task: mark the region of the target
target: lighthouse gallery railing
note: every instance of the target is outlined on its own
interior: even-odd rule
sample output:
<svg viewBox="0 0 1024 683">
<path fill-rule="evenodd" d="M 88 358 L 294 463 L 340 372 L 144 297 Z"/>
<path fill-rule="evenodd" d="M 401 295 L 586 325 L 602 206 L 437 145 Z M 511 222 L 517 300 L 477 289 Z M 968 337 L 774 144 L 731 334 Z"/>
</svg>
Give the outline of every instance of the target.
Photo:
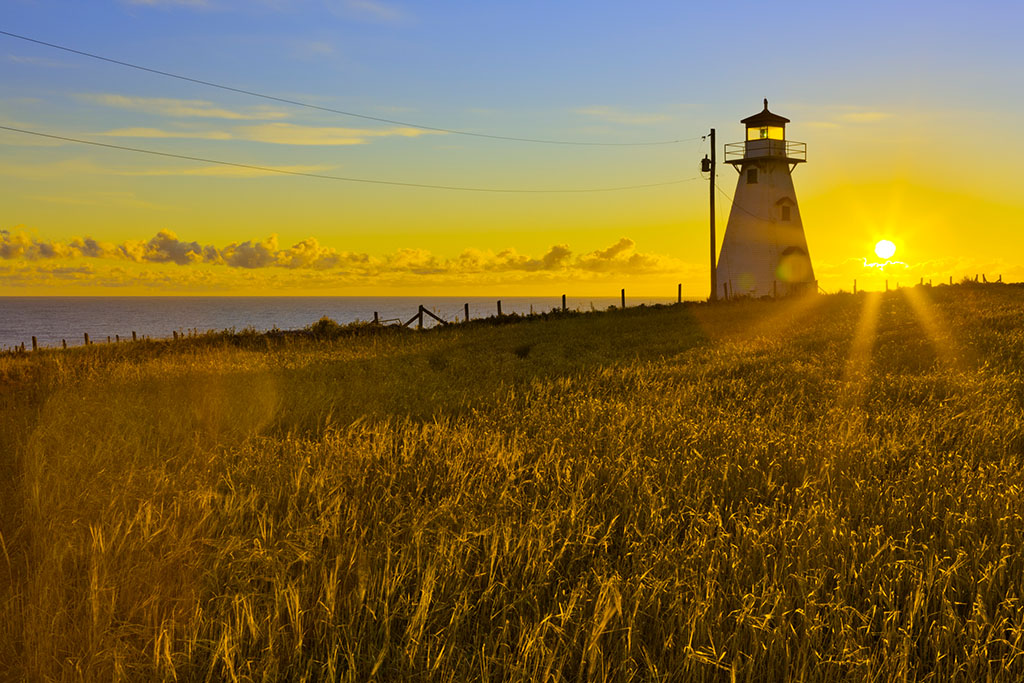
<svg viewBox="0 0 1024 683">
<path fill-rule="evenodd" d="M 787 140 L 757 139 L 743 142 L 729 143 L 725 145 L 725 158 L 727 162 L 750 158 L 775 157 L 799 161 L 806 161 L 806 143 Z"/>
</svg>

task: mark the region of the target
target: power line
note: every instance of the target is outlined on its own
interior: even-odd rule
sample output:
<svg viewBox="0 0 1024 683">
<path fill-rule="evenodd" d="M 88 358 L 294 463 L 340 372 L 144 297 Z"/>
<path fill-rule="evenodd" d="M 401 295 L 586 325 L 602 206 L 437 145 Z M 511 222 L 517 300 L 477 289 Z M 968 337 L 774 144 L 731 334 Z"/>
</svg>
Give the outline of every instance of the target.
<svg viewBox="0 0 1024 683">
<path fill-rule="evenodd" d="M 341 110 L 221 84 L 178 74 L 119 60 L 6 31 L 0 30 L 0 34 L 13 38 L 78 55 L 129 68 L 210 87 L 281 103 L 373 121 L 450 134 L 499 140 L 546 144 L 586 146 L 646 146 L 674 144 L 689 141 L 697 138 L 679 139 L 662 141 L 626 142 L 573 141 L 520 137 L 481 133 L 412 123 Z"/>
<path fill-rule="evenodd" d="M 0 130 L 4 130 L 56 140 L 144 154 L 260 171 L 264 172 L 358 183 L 458 191 L 500 193 L 541 193 L 545 194 L 568 193 L 591 193 L 617 191 L 657 187 L 683 183 L 697 179 L 697 177 L 654 183 L 598 188 L 562 189 L 493 188 L 440 185 L 338 176 L 306 172 L 205 158 L 87 140 L 0 125 Z"/>
</svg>

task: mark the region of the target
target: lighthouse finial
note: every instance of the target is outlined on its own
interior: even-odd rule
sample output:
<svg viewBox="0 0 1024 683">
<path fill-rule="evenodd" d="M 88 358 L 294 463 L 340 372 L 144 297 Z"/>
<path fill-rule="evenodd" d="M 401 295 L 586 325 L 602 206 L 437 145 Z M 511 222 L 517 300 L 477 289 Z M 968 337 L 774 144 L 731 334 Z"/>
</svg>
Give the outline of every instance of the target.
<svg viewBox="0 0 1024 683">
<path fill-rule="evenodd" d="M 764 98 L 764 109 L 767 110 L 768 108 L 768 102 L 767 98 Z"/>
</svg>

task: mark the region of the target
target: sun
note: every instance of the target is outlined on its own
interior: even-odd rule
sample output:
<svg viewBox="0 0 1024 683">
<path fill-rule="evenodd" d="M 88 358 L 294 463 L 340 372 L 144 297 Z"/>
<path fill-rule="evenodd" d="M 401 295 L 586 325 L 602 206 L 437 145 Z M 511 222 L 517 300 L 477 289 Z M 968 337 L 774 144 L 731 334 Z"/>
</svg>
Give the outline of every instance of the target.
<svg viewBox="0 0 1024 683">
<path fill-rule="evenodd" d="M 877 256 L 883 259 L 890 259 L 894 254 L 896 249 L 894 243 L 888 240 L 881 240 L 875 245 L 874 250 Z"/>
</svg>

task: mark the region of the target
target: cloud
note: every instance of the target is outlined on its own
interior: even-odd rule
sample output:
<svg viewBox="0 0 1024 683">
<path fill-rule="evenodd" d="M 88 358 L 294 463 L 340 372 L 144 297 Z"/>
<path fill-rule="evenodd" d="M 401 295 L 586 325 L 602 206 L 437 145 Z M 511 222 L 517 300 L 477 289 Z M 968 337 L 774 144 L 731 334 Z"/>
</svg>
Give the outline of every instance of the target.
<svg viewBox="0 0 1024 683">
<path fill-rule="evenodd" d="M 603 273 L 613 272 L 618 273 L 639 274 L 665 272 L 670 272 L 674 265 L 667 257 L 636 252 L 634 241 L 624 237 L 607 249 L 592 252 L 579 258 L 576 265 L 581 270 Z"/>
<path fill-rule="evenodd" d="M 216 118 L 230 120 L 275 120 L 288 118 L 288 113 L 268 107 L 256 107 L 246 111 L 238 111 L 221 108 L 206 100 L 187 100 L 183 99 L 136 97 L 106 93 L 84 93 L 76 95 L 78 99 L 105 106 L 171 117 L 188 118 L 192 117 L 207 118 Z"/>
<path fill-rule="evenodd" d="M 856 123 L 871 123 L 890 118 L 891 114 L 880 112 L 875 112 L 869 111 L 867 112 L 851 112 L 840 115 L 839 119 L 845 122 Z"/>
<path fill-rule="evenodd" d="M 639 253 L 632 239 L 624 238 L 606 248 L 575 256 L 566 244 L 556 244 L 538 257 L 521 254 L 514 249 L 494 251 L 467 249 L 453 258 L 444 258 L 422 249 L 401 249 L 382 257 L 373 257 L 364 253 L 341 251 L 323 245 L 313 236 L 286 248 L 280 248 L 277 234 L 218 247 L 179 239 L 173 231 L 163 230 L 147 241 L 128 241 L 118 244 L 100 242 L 88 237 L 63 242 L 42 240 L 20 231 L 0 230 L 0 259 L 24 261 L 88 258 L 185 266 L 202 264 L 246 270 L 273 268 L 313 271 L 328 271 L 361 277 L 392 275 L 456 277 L 503 274 L 546 274 L 550 276 L 569 277 L 611 274 L 651 274 L 676 272 L 686 267 L 677 260 L 663 255 Z"/>
<path fill-rule="evenodd" d="M 230 140 L 234 137 L 229 133 L 221 131 L 168 131 L 156 128 L 137 127 L 116 129 L 99 133 L 100 135 L 112 137 L 144 138 L 153 139 L 173 138 L 219 140 Z"/>
<path fill-rule="evenodd" d="M 407 17 L 403 12 L 391 6 L 376 0 L 344 0 L 343 7 L 351 13 L 357 15 L 376 21 L 383 22 L 394 22 L 403 20 Z"/>
<path fill-rule="evenodd" d="M 155 7 L 174 7 L 179 6 L 183 7 L 204 8 L 209 8 L 212 6 L 209 0 L 121 0 L 129 5 Z"/>
<path fill-rule="evenodd" d="M 319 145 L 326 146 L 364 144 L 367 138 L 392 137 L 416 137 L 433 134 L 444 134 L 439 131 L 432 131 L 410 127 L 398 127 L 374 129 L 357 129 L 338 127 L 329 127 L 307 126 L 285 123 L 271 123 L 265 124 L 239 127 L 236 134 L 242 139 L 275 144 L 302 145 Z"/>
<path fill-rule="evenodd" d="M 880 272 L 884 273 L 888 273 L 894 270 L 904 272 L 910 269 L 909 265 L 903 261 L 889 260 L 882 262 L 871 262 L 866 258 L 862 258 L 863 267 L 867 269 L 876 269 Z"/>
<path fill-rule="evenodd" d="M 664 122 L 670 120 L 669 116 L 656 113 L 634 113 L 626 112 L 614 107 L 606 106 L 594 106 L 575 110 L 575 113 L 596 118 L 606 122 L 631 125 L 645 125 Z"/>
<path fill-rule="evenodd" d="M 251 178 L 271 176 L 278 176 L 279 173 L 250 168 L 216 165 L 195 168 L 165 169 L 155 169 L 140 171 L 129 171 L 118 173 L 118 175 L 143 176 L 194 176 L 232 178 Z M 329 165 L 290 165 L 288 166 L 274 166 L 275 169 L 297 173 L 321 173 L 336 167 Z"/>
<path fill-rule="evenodd" d="M 298 56 L 306 58 L 317 58 L 328 57 L 334 55 L 336 50 L 333 44 L 325 41 L 308 41 L 300 43 L 296 48 L 295 51 Z"/>
<path fill-rule="evenodd" d="M 312 126 L 276 122 L 266 124 L 239 126 L 232 131 L 172 130 L 139 127 L 117 129 L 100 133 L 105 136 L 155 139 L 176 138 L 218 140 L 240 140 L 263 143 L 302 146 L 341 146 L 366 144 L 369 139 L 389 137 L 414 138 L 425 135 L 444 135 L 442 131 L 433 131 L 410 127 L 397 127 L 370 129 Z"/>
<path fill-rule="evenodd" d="M 85 176 L 95 174 L 107 174 L 109 171 L 88 160 L 72 158 L 54 162 L 29 164 L 6 162 L 0 162 L 0 176 L 7 176 L 25 179 L 43 180 L 69 176 Z"/>
</svg>

